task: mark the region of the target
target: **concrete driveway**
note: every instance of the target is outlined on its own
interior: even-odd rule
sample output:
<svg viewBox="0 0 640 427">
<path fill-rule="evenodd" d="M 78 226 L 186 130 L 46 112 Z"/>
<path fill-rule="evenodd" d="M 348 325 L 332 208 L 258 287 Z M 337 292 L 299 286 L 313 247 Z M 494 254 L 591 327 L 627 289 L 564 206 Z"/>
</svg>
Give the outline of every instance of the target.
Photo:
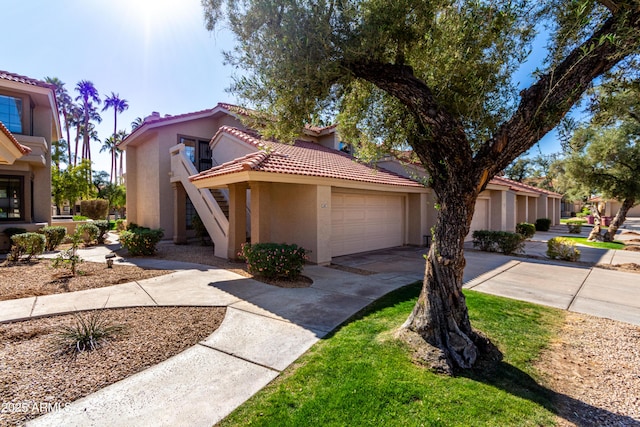
<svg viewBox="0 0 640 427">
<path fill-rule="evenodd" d="M 611 319 L 640 325 L 640 274 L 592 267 L 596 264 L 640 263 L 640 252 L 606 250 L 586 247 L 580 248 L 584 262 L 580 264 L 524 257 L 505 256 L 500 254 L 476 251 L 468 244 L 465 251 L 467 263 L 464 273 L 464 287 L 468 289 Z M 424 274 L 426 248 L 404 247 L 334 258 L 333 263 L 378 273 L 409 272 L 416 274 Z M 542 258 L 546 249 L 546 240 L 559 233 L 536 233 L 536 239 L 526 244 L 525 253 Z"/>
</svg>

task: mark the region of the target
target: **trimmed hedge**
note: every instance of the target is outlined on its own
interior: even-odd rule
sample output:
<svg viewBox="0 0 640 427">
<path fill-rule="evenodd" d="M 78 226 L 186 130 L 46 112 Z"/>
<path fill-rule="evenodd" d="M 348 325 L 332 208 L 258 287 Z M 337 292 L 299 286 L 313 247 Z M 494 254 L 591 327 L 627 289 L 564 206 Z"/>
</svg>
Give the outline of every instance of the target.
<svg viewBox="0 0 640 427">
<path fill-rule="evenodd" d="M 516 233 L 522 235 L 524 239 L 528 239 L 534 236 L 535 234 L 536 228 L 534 224 L 524 222 L 522 223 L 518 223 L 516 226 Z"/>
<path fill-rule="evenodd" d="M 91 219 L 96 220 L 103 219 L 107 218 L 109 205 L 108 201 L 104 199 L 91 199 L 89 200 L 81 200 L 80 205 L 81 214 Z"/>
<path fill-rule="evenodd" d="M 473 231 L 473 242 L 474 248 L 478 247 L 481 251 L 496 252 L 501 252 L 507 255 L 515 253 L 522 252 L 524 245 L 524 238 L 521 234 L 502 231 L 480 230 Z"/>
<path fill-rule="evenodd" d="M 238 256 L 246 261 L 248 270 L 252 274 L 270 279 L 295 280 L 301 273 L 307 258 L 307 250 L 294 244 L 259 243 L 253 244 L 246 243 L 242 245 L 242 249 Z"/>
<path fill-rule="evenodd" d="M 145 227 L 141 227 L 134 224 L 130 224 L 127 230 L 120 233 L 120 241 L 122 246 L 126 248 L 130 255 L 134 256 L 141 255 L 154 255 L 156 252 L 156 245 L 161 240 L 164 235 L 163 229 L 150 229 Z"/>
<path fill-rule="evenodd" d="M 99 237 L 100 231 L 99 227 L 92 223 L 85 223 L 79 225 L 76 230 L 80 234 L 85 245 L 89 245 Z"/>
<path fill-rule="evenodd" d="M 549 230 L 551 225 L 551 220 L 548 218 L 538 218 L 536 221 L 535 226 L 536 230 L 545 232 Z"/>
<path fill-rule="evenodd" d="M 547 255 L 552 259 L 559 259 L 569 261 L 579 261 L 581 252 L 577 249 L 576 250 L 575 242 L 569 239 L 562 237 L 554 237 L 547 242 Z"/>
<path fill-rule="evenodd" d="M 67 231 L 65 227 L 59 226 L 44 226 L 39 232 L 45 236 L 46 243 L 45 246 L 46 251 L 52 251 L 56 249 L 63 241 L 66 235 Z"/>
<path fill-rule="evenodd" d="M 23 255 L 27 255 L 27 261 L 29 261 L 32 257 L 43 253 L 44 251 L 46 240 L 44 235 L 33 232 L 28 232 L 26 233 L 16 234 L 11 237 L 12 243 L 12 248 L 9 257 L 9 261 L 18 261 Z"/>
<path fill-rule="evenodd" d="M 107 220 L 97 220 L 93 222 L 93 224 L 98 227 L 99 231 L 98 235 L 96 238 L 98 244 L 104 244 L 107 232 L 110 230 L 111 226 L 109 221 Z"/>
<path fill-rule="evenodd" d="M 584 223 L 584 221 L 578 220 L 570 220 L 566 222 L 566 223 L 569 233 L 577 234 L 581 233 L 581 228 Z"/>
</svg>

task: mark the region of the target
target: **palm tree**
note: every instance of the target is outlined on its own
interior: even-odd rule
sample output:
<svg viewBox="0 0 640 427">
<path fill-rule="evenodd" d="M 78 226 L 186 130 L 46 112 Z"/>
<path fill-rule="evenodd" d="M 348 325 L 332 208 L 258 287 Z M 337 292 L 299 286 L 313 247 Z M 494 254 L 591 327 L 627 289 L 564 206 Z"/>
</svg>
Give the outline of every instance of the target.
<svg viewBox="0 0 640 427">
<path fill-rule="evenodd" d="M 107 97 L 104 101 L 104 105 L 102 111 L 106 111 L 108 108 L 113 108 L 114 112 L 114 129 L 113 136 L 117 135 L 117 115 L 127 110 L 129 106 L 127 100 L 120 98 L 118 94 L 111 92 L 111 96 Z"/>
<path fill-rule="evenodd" d="M 116 174 L 116 161 L 118 154 L 117 145 L 119 142 L 117 135 L 112 135 L 104 140 L 102 147 L 100 148 L 100 152 L 108 151 L 111 156 L 110 183 L 114 183 L 114 178 Z"/>
<path fill-rule="evenodd" d="M 82 101 L 82 112 L 83 124 L 82 128 L 83 138 L 83 158 L 91 160 L 90 139 L 90 129 L 89 122 L 93 120 L 98 122 L 102 121 L 100 117 L 94 102 L 99 105 L 101 101 L 97 90 L 92 82 L 87 80 L 82 80 L 77 84 L 75 90 L 80 94 L 76 97 L 76 101 Z"/>
<path fill-rule="evenodd" d="M 117 147 L 116 147 L 119 152 L 120 157 L 119 170 L 118 179 L 116 183 L 117 184 L 122 184 L 123 180 L 123 167 L 124 151 L 122 150 L 118 147 L 121 141 L 122 142 L 128 135 L 129 134 L 125 130 L 121 130 L 117 133 L 116 137 L 118 142 L 117 143 Z"/>
<path fill-rule="evenodd" d="M 136 129 L 141 126 L 144 122 L 144 119 L 140 117 L 136 117 L 131 123 L 131 125 L 132 131 Z"/>
<path fill-rule="evenodd" d="M 58 105 L 59 113 L 63 117 L 66 136 L 68 160 L 70 165 L 72 157 L 71 154 L 71 149 L 70 128 L 72 125 L 72 110 L 74 107 L 72 99 L 64 86 L 66 84 L 56 77 L 45 77 L 45 81 L 55 87 L 56 100 Z"/>
</svg>

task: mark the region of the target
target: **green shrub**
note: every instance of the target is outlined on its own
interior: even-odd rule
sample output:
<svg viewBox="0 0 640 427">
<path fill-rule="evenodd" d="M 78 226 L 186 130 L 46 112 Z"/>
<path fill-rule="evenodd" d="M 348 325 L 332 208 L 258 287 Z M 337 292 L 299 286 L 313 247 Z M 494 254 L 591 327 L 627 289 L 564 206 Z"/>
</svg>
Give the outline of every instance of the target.
<svg viewBox="0 0 640 427">
<path fill-rule="evenodd" d="M 65 237 L 67 231 L 65 227 L 59 226 L 44 226 L 39 232 L 45 236 L 46 245 L 45 243 L 45 249 L 48 251 L 52 251 L 56 249 L 63 241 Z"/>
<path fill-rule="evenodd" d="M 151 229 L 144 227 L 137 227 L 131 230 L 123 231 L 120 235 L 120 241 L 122 246 L 126 248 L 130 255 L 134 256 L 141 255 L 154 255 L 156 251 L 156 245 L 161 240 L 164 235 L 163 229 Z"/>
<path fill-rule="evenodd" d="M 192 226 L 195 232 L 196 237 L 200 238 L 201 246 L 207 246 L 211 245 L 209 238 L 209 234 L 205 226 L 198 214 L 195 214 L 192 219 Z"/>
<path fill-rule="evenodd" d="M 87 315 L 75 314 L 75 321 L 73 325 L 69 326 L 63 326 L 59 328 L 54 339 L 54 344 L 59 348 L 61 353 L 65 354 L 69 353 L 73 354 L 95 350 L 108 341 L 108 339 L 124 330 L 124 326 L 110 323 L 106 318 L 103 311 L 94 311 Z"/>
<path fill-rule="evenodd" d="M 547 242 L 547 257 L 554 259 L 558 259 L 570 261 L 578 261 L 580 257 L 580 252 L 575 246 L 575 242 L 569 239 L 561 237 L 554 237 Z"/>
<path fill-rule="evenodd" d="M 79 215 L 73 215 L 72 219 L 74 220 L 72 221 L 85 221 L 89 219 L 87 216 Z"/>
<path fill-rule="evenodd" d="M 100 233 L 100 229 L 95 224 L 90 222 L 91 223 L 85 223 L 78 226 L 76 230 L 82 238 L 85 244 L 85 245 L 89 245 L 97 239 Z"/>
<path fill-rule="evenodd" d="M 480 230 L 473 231 L 473 245 L 483 251 L 494 252 L 501 252 L 507 255 L 519 252 L 521 252 L 524 246 L 524 238 L 521 234 L 502 231 Z"/>
<path fill-rule="evenodd" d="M 569 233 L 572 233 L 577 234 L 581 233 L 581 229 L 582 225 L 585 222 L 578 220 L 568 220 L 566 223 Z"/>
<path fill-rule="evenodd" d="M 108 220 L 97 220 L 92 223 L 98 227 L 99 231 L 98 235 L 96 239 L 98 244 L 104 244 L 107 233 L 110 229 L 110 224 Z"/>
<path fill-rule="evenodd" d="M 126 220 L 124 219 L 119 219 L 115 221 L 115 229 L 119 232 L 126 230 Z"/>
<path fill-rule="evenodd" d="M 9 256 L 9 261 L 18 261 L 23 255 L 27 255 L 27 261 L 29 261 L 32 257 L 40 254 L 44 252 L 46 240 L 44 235 L 33 232 L 26 232 L 28 233 L 16 234 L 11 237 L 12 243 L 12 247 Z"/>
<path fill-rule="evenodd" d="M 551 220 L 548 218 L 538 218 L 536 221 L 535 225 L 536 231 L 542 231 L 544 232 L 549 230 L 551 225 Z"/>
<path fill-rule="evenodd" d="M 534 236 L 535 234 L 536 228 L 534 224 L 524 222 L 522 223 L 518 223 L 516 226 L 516 233 L 522 235 L 524 239 L 528 239 Z"/>
<path fill-rule="evenodd" d="M 4 228 L 3 232 L 10 240 L 12 236 L 13 236 L 17 234 L 22 234 L 27 232 L 27 230 L 23 228 L 14 227 L 10 227 L 5 229 Z"/>
<path fill-rule="evenodd" d="M 81 200 L 80 204 L 81 210 L 81 214 L 95 220 L 103 219 L 107 218 L 108 214 L 109 204 L 107 200 L 103 199 L 92 199 L 88 200 Z"/>
<path fill-rule="evenodd" d="M 246 243 L 242 245 L 242 249 L 238 256 L 246 261 L 248 270 L 252 274 L 270 279 L 295 280 L 301 273 L 306 259 L 308 251 L 294 244 L 290 245 L 285 244 L 267 243 L 262 243 L 252 244 Z"/>
</svg>

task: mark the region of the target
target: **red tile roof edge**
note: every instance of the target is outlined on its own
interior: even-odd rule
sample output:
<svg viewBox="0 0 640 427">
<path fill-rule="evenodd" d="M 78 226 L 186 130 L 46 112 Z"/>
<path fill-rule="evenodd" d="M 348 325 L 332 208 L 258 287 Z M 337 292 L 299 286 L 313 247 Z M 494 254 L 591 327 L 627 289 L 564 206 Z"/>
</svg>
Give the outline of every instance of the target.
<svg viewBox="0 0 640 427">
<path fill-rule="evenodd" d="M 262 163 L 275 156 L 289 159 L 288 155 L 280 152 L 276 149 L 272 151 L 262 151 L 266 148 L 272 148 L 271 144 L 282 144 L 277 142 L 264 141 L 236 128 L 228 126 L 222 126 L 211 140 L 217 139 L 223 133 L 233 136 L 261 150 L 230 161 L 190 177 L 190 181 L 196 181 L 213 176 L 219 176 L 231 174 L 246 170 L 256 170 Z M 421 184 L 408 178 L 382 168 L 376 170 L 391 175 L 400 182 L 390 182 L 386 183 L 364 178 L 342 177 L 333 177 L 328 174 L 320 174 L 316 172 L 302 171 L 278 171 L 269 173 L 280 173 L 285 174 L 314 176 L 322 178 L 334 178 L 360 182 L 365 182 L 373 184 L 382 184 L 395 186 L 418 187 L 423 187 Z M 332 155 L 355 161 L 355 158 L 345 153 L 312 143 L 305 141 L 299 140 L 292 147 L 297 147 L 301 149 L 313 149 Z M 368 169 L 373 169 L 368 165 L 360 164 Z M 315 145 L 315 147 L 309 148 L 308 144 Z"/>
<path fill-rule="evenodd" d="M 0 79 L 31 85 L 55 90 L 55 86 L 45 82 L 41 80 L 35 79 L 29 77 L 6 71 L 0 70 Z"/>
<path fill-rule="evenodd" d="M 527 191 L 562 197 L 562 195 L 558 193 L 554 192 L 541 188 L 515 181 L 502 176 L 496 176 L 491 180 L 503 181 L 507 184 L 516 189 L 519 188 Z"/>
<path fill-rule="evenodd" d="M 4 124 L 0 121 L 0 131 L 2 131 L 16 147 L 22 154 L 28 154 L 32 151 L 30 148 L 23 145 L 19 143 L 12 133 L 8 130 Z"/>
</svg>

